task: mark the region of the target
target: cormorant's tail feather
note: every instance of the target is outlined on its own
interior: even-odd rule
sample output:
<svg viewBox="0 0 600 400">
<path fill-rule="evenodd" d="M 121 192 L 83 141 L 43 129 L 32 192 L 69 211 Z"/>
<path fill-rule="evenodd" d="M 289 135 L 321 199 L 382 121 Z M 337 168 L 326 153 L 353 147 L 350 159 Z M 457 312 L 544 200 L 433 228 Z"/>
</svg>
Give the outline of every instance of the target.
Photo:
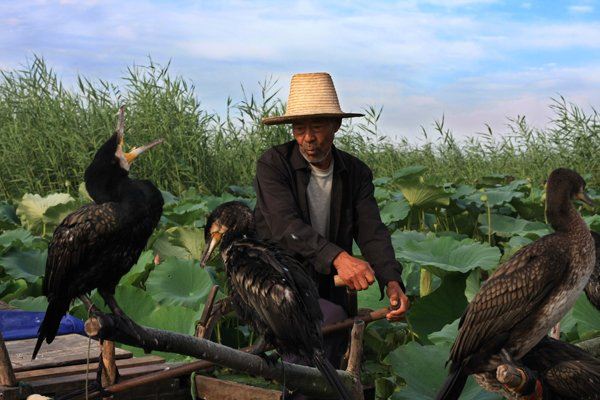
<svg viewBox="0 0 600 400">
<path fill-rule="evenodd" d="M 69 302 L 60 299 L 58 300 L 54 300 L 50 302 L 47 308 L 46 313 L 38 331 L 38 338 L 33 352 L 32 359 L 35 359 L 44 340 L 49 344 L 53 341 L 58 331 L 61 320 L 68 310 Z"/>
<path fill-rule="evenodd" d="M 353 400 L 352 395 L 341 380 L 336 370 L 332 365 L 325 357 L 321 352 L 315 352 L 313 357 L 313 361 L 315 365 L 329 383 L 343 400 Z"/>
<path fill-rule="evenodd" d="M 435 400 L 458 400 L 463 390 L 467 380 L 468 376 L 464 371 L 464 367 L 462 365 L 454 371 L 449 374 L 445 381 L 443 387 L 439 391 L 436 396 Z"/>
</svg>

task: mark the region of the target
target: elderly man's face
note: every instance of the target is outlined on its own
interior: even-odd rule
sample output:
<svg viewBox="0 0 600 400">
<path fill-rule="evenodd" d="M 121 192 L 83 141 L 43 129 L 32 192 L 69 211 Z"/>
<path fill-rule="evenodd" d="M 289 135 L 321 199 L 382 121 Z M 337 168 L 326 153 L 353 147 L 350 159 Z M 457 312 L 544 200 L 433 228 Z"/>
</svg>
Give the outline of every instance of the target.
<svg viewBox="0 0 600 400">
<path fill-rule="evenodd" d="M 335 119 L 319 118 L 321 119 L 310 119 L 298 121 L 292 124 L 292 130 L 294 137 L 298 144 L 301 153 L 310 163 L 320 167 L 328 168 L 329 164 L 331 152 L 334 136 L 341 124 L 341 120 Z"/>
</svg>

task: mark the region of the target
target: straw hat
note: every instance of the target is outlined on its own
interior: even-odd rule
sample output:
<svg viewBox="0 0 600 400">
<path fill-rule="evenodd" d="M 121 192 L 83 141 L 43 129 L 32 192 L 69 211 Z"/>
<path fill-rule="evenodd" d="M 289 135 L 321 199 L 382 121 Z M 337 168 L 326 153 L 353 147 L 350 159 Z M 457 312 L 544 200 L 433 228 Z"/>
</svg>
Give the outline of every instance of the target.
<svg viewBox="0 0 600 400">
<path fill-rule="evenodd" d="M 328 117 L 345 118 L 362 116 L 365 114 L 355 113 L 346 113 L 341 110 L 334 85 L 331 76 L 327 73 L 305 73 L 292 75 L 290 90 L 286 111 L 283 116 L 266 117 L 262 119 L 263 124 L 268 125 L 273 125 L 291 123 L 300 119 L 320 117 Z"/>
</svg>

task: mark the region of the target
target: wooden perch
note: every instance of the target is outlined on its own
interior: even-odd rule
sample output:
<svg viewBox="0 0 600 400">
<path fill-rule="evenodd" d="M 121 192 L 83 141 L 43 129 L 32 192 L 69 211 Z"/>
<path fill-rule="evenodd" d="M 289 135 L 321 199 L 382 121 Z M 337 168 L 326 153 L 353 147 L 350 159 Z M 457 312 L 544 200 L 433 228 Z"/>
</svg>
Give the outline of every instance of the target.
<svg viewBox="0 0 600 400">
<path fill-rule="evenodd" d="M 15 375 L 13 370 L 11 361 L 3 339 L 2 333 L 0 331 L 0 385 L 9 387 L 16 386 L 17 383 Z"/>
<path fill-rule="evenodd" d="M 86 333 L 93 338 L 110 340 L 142 348 L 148 351 L 162 351 L 180 354 L 210 361 L 216 364 L 254 375 L 277 381 L 284 382 L 282 364 L 269 365 L 263 358 L 237 350 L 203 339 L 183 334 L 139 326 L 135 331 L 120 317 L 110 314 L 98 313 L 86 321 L 85 326 Z M 284 362 L 285 378 L 285 385 L 292 389 L 296 389 L 309 396 L 335 398 L 336 394 L 317 369 Z M 353 375 L 345 371 L 338 371 L 341 379 L 359 399 L 360 386 Z"/>
</svg>

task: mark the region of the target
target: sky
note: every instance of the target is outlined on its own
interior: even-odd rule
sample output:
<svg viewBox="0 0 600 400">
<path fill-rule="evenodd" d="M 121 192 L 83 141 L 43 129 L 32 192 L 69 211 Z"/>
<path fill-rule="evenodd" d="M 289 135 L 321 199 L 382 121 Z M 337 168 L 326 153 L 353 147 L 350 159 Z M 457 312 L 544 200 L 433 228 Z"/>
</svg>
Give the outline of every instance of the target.
<svg viewBox="0 0 600 400">
<path fill-rule="evenodd" d="M 289 81 L 293 73 L 327 71 L 333 76 L 343 111 L 358 112 L 368 106 L 384 107 L 380 127 L 387 136 L 417 139 L 423 126 L 429 130 L 443 116 L 447 127 L 460 136 L 470 136 L 486 130 L 486 123 L 499 135 L 507 131 L 508 118 L 523 114 L 535 126 L 542 128 L 551 120 L 550 100 L 560 95 L 585 109 L 598 108 L 600 95 L 600 0 L 534 1 L 484 0 L 362 1 L 229 1 L 122 1 L 106 0 L 14 1 L 0 0 L 0 69 L 8 70 L 25 65 L 35 54 L 44 58 L 67 84 L 74 84 L 78 74 L 122 84 L 128 66 L 147 64 L 149 56 L 158 63 L 172 62 L 170 71 L 192 81 L 203 107 L 210 111 L 225 113 L 227 97 L 242 99 L 241 85 L 249 92 L 258 92 L 260 82 L 273 77 L 283 99 L 287 98 Z"/>
</svg>

